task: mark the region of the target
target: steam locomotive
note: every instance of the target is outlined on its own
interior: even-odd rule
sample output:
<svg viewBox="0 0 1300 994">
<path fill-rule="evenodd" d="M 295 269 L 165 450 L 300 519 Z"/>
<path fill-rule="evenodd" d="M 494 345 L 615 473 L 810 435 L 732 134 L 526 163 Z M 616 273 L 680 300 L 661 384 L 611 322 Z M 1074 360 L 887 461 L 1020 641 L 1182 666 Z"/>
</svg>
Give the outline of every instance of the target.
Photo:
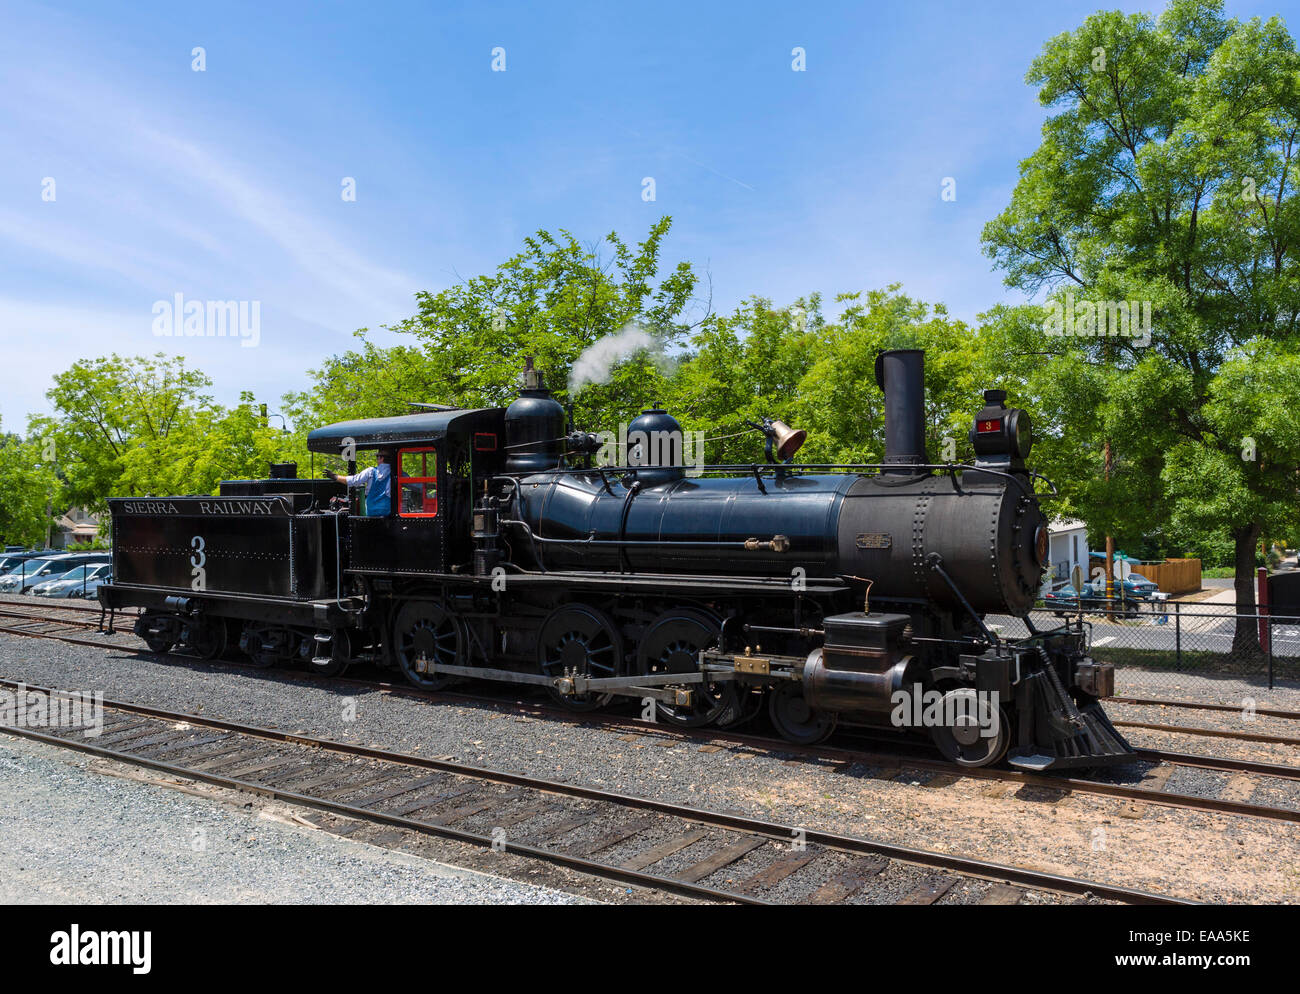
<svg viewBox="0 0 1300 994">
<path fill-rule="evenodd" d="M 355 463 L 357 451 L 380 450 L 392 467 L 389 514 L 365 515 L 333 479 L 298 479 L 294 464 L 273 465 L 270 479 L 222 482 L 219 495 L 112 500 L 114 581 L 99 593 L 107 609 L 142 608 L 134 629 L 158 653 L 178 646 L 209 659 L 237 647 L 259 666 L 298 661 L 328 676 L 361 659 L 399 669 L 413 685 L 435 689 L 470 678 L 539 686 L 577 712 L 632 697 L 653 717 L 679 726 L 736 725 L 765 709 L 787 740 L 813 744 L 829 736 L 838 722 L 922 729 L 952 761 L 972 767 L 1000 762 L 1043 771 L 1124 762 L 1134 755 L 1098 703 L 1113 692 L 1113 668 L 1091 659 L 1081 622 L 1038 631 L 1029 617 L 1047 558 L 1046 524 L 1026 462 L 1032 443 L 1030 420 L 990 389 L 971 429 L 974 464 L 930 463 L 924 445 L 924 353 L 916 349 L 879 353 L 875 377 L 885 396 L 886 445 L 883 463 L 840 466 L 792 463 L 804 433 L 764 420 L 765 462 L 691 468 L 678 422 L 662 409 L 647 410 L 628 426 L 625 458 L 599 459 L 600 437 L 573 429 L 529 362 L 518 398 L 507 409 L 447 409 L 332 424 L 310 432 L 308 451 Z M 985 622 L 988 615 L 1019 616 L 1029 634 L 1010 638 Z"/>
</svg>

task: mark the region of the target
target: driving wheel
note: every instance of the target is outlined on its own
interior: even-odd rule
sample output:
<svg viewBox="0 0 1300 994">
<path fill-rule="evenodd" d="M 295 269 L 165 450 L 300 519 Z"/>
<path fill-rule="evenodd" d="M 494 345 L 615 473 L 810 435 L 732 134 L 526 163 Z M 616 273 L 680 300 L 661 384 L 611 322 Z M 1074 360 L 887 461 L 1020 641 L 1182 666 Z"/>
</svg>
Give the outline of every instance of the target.
<svg viewBox="0 0 1300 994">
<path fill-rule="evenodd" d="M 699 673 L 699 651 L 719 643 L 721 622 L 712 615 L 694 609 L 675 609 L 666 612 L 653 622 L 643 635 L 638 653 L 638 673 L 650 675 L 666 673 Z M 657 711 L 667 722 L 684 727 L 698 727 L 712 723 L 727 724 L 735 721 L 740 712 L 739 696 L 734 681 L 721 681 L 714 683 L 693 683 L 684 685 L 693 692 L 692 702 L 688 707 L 657 701 Z"/>
<path fill-rule="evenodd" d="M 559 677 L 570 671 L 593 679 L 615 677 L 623 672 L 622 638 L 616 625 L 604 612 L 584 604 L 567 604 L 557 608 L 547 617 L 539 633 L 538 646 L 539 668 L 546 677 Z M 612 700 L 613 694 L 588 692 L 583 694 L 566 695 L 548 686 L 548 693 L 564 707 L 579 712 L 594 711 Z"/>
<path fill-rule="evenodd" d="M 442 689 L 453 681 L 453 676 L 432 671 L 431 664 L 460 665 L 464 656 L 465 635 L 460 621 L 440 604 L 433 602 L 409 602 L 399 610 L 393 626 L 393 649 L 398 664 L 406 679 L 415 686 L 432 690 Z"/>
</svg>

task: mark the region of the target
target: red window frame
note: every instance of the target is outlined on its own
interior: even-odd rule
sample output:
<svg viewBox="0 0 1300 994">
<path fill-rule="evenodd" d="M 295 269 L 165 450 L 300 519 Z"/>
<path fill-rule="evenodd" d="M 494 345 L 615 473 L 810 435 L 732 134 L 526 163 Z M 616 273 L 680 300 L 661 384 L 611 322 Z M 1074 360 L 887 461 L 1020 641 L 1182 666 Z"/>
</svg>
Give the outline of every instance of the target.
<svg viewBox="0 0 1300 994">
<path fill-rule="evenodd" d="M 412 518 L 431 518 L 437 516 L 437 492 L 438 488 L 436 447 L 426 446 L 399 449 L 397 455 L 397 474 L 396 478 L 397 490 L 398 516 Z M 409 512 L 402 510 L 402 486 L 412 483 L 419 483 L 427 485 L 422 495 L 421 506 L 425 509 L 418 512 Z M 421 461 L 426 475 L 428 471 L 429 453 L 434 455 L 434 475 L 408 476 L 404 474 L 404 456 L 409 453 L 424 453 Z M 434 493 L 431 503 L 426 489 L 429 483 L 433 483 Z M 428 510 L 432 502 L 433 511 Z"/>
</svg>

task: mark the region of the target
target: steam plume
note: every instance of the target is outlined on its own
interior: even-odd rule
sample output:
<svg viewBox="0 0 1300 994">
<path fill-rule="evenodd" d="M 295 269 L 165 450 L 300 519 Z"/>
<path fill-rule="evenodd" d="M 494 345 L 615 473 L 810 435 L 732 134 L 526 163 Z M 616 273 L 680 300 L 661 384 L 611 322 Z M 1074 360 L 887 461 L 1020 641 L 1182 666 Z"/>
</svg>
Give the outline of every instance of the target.
<svg viewBox="0 0 1300 994">
<path fill-rule="evenodd" d="M 568 390 L 571 397 L 587 386 L 609 382 L 615 365 L 642 350 L 658 351 L 660 343 L 648 332 L 634 324 L 628 324 L 619 332 L 606 335 L 592 343 L 577 359 L 571 370 L 568 382 Z"/>
</svg>

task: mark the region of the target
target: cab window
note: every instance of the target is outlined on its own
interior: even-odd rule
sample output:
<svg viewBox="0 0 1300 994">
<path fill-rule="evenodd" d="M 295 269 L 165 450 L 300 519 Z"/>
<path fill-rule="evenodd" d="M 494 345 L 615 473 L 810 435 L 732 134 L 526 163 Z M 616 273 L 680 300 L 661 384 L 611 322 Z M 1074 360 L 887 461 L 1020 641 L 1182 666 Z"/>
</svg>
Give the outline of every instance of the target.
<svg viewBox="0 0 1300 994">
<path fill-rule="evenodd" d="M 435 448 L 403 449 L 399 451 L 399 475 L 398 482 L 400 498 L 399 515 L 405 517 L 431 517 L 437 515 L 437 453 Z"/>
</svg>

